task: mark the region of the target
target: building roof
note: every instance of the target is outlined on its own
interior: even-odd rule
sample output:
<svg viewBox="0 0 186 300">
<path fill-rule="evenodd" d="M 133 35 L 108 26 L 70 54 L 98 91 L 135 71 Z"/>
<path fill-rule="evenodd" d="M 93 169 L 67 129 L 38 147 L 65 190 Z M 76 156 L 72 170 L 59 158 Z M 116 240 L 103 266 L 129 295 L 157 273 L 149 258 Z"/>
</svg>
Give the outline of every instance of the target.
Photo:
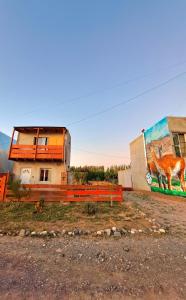
<svg viewBox="0 0 186 300">
<path fill-rule="evenodd" d="M 66 127 L 58 126 L 15 126 L 14 129 L 19 132 L 23 133 L 28 132 L 26 133 L 31 132 L 29 133 L 34 132 L 36 132 L 38 128 L 40 131 L 41 132 L 60 132 L 66 130 L 64 131 L 68 131 Z"/>
</svg>

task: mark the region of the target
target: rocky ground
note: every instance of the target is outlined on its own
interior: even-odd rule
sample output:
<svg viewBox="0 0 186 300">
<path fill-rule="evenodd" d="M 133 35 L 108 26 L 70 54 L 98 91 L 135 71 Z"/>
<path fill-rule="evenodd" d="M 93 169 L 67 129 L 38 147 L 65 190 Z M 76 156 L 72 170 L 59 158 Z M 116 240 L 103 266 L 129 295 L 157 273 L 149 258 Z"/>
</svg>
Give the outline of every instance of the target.
<svg viewBox="0 0 186 300">
<path fill-rule="evenodd" d="M 4 235 L 0 236 L 0 299 L 126 299 L 144 299 L 148 300 L 161 299 L 186 299 L 186 238 L 185 234 L 186 224 L 185 218 L 186 212 L 186 203 L 184 199 L 165 196 L 157 194 L 129 192 L 124 195 L 126 205 L 133 206 L 147 218 L 153 223 L 159 224 L 160 228 L 166 228 L 166 233 L 161 234 L 152 230 L 148 232 L 138 232 L 117 236 L 104 234 L 100 235 L 66 235 L 53 238 L 10 236 Z"/>
</svg>

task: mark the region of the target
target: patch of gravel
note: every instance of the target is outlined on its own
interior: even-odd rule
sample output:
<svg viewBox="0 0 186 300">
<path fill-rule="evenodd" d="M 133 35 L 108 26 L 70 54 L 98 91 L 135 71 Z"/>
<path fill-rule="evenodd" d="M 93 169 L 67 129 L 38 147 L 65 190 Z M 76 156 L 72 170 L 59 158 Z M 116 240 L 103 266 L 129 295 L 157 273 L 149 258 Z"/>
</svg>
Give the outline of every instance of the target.
<svg viewBox="0 0 186 300">
<path fill-rule="evenodd" d="M 1 299 L 5 299 L 8 294 L 11 300 L 15 294 L 19 295 L 17 299 L 42 299 L 44 295 L 50 299 L 118 299 L 122 296 L 134 299 L 185 299 L 186 295 L 186 245 L 185 240 L 178 239 L 167 236 L 163 236 L 160 238 L 131 236 L 124 239 L 85 239 L 81 237 L 51 239 L 47 240 L 41 239 L 4 237 L 0 239 L 0 291 Z"/>
</svg>

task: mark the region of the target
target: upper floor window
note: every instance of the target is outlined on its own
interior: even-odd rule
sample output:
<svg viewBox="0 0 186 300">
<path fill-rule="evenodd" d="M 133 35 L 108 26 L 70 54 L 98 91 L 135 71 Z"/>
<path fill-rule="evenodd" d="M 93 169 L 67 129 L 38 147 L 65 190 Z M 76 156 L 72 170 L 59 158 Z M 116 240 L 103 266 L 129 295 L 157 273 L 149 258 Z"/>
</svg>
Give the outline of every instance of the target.
<svg viewBox="0 0 186 300">
<path fill-rule="evenodd" d="M 37 145 L 35 144 L 40 145 L 47 145 L 48 143 L 48 138 L 46 137 L 38 137 L 40 138 L 34 137 L 34 145 Z"/>
<path fill-rule="evenodd" d="M 175 152 L 176 156 L 181 157 L 186 157 L 186 134 L 180 133 L 173 133 L 173 139 Z"/>
</svg>

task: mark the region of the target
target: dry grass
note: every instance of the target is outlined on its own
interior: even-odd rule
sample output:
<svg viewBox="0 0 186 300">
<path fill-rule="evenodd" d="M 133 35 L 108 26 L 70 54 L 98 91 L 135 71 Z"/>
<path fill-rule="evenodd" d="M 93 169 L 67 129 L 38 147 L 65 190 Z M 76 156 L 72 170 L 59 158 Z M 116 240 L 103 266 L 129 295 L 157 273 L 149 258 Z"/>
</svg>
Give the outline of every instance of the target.
<svg viewBox="0 0 186 300">
<path fill-rule="evenodd" d="M 140 228 L 149 226 L 146 221 L 139 216 L 139 212 L 135 207 L 126 205 L 124 201 L 122 204 L 114 203 L 112 208 L 109 203 L 96 203 L 97 208 L 95 214 L 89 215 L 86 210 L 86 203 L 76 203 L 65 205 L 58 203 L 45 205 L 42 213 L 35 213 L 35 208 L 33 204 L 29 203 L 0 203 L 0 229 L 15 229 L 26 228 L 28 227 L 32 229 L 51 229 L 60 230 L 63 228 L 74 228 L 76 227 L 89 230 L 104 228 L 108 228 L 114 226 L 128 228 L 134 227 L 135 228 Z"/>
</svg>

